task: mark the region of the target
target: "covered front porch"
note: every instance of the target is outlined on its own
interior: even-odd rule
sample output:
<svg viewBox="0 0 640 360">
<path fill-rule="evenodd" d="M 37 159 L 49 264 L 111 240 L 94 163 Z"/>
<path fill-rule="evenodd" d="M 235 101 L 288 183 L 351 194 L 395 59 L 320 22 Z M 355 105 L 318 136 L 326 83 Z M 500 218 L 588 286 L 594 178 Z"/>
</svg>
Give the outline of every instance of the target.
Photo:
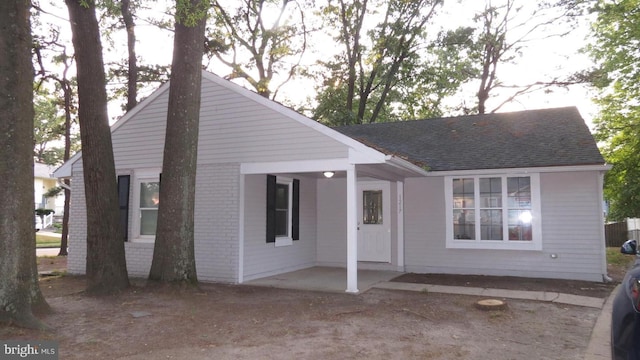
<svg viewBox="0 0 640 360">
<path fill-rule="evenodd" d="M 358 293 L 381 281 L 387 281 L 404 271 L 404 243 L 403 182 L 406 177 L 424 176 L 426 172 L 421 168 L 393 156 L 384 155 L 373 159 L 358 157 L 340 160 L 245 164 L 241 164 L 241 226 L 238 283 L 272 286 L 284 284 L 288 287 L 329 291 L 340 289 L 349 293 Z M 285 190 L 287 181 L 295 185 L 301 193 L 291 196 L 300 198 L 299 237 L 290 239 L 277 237 L 274 242 L 269 243 L 268 228 L 266 245 L 264 239 L 264 228 L 260 224 L 269 221 L 264 214 L 264 195 L 269 193 L 268 185 L 263 184 L 270 177 L 276 177 L 279 185 L 281 180 Z M 363 237 L 370 240 L 363 243 Z"/>
</svg>

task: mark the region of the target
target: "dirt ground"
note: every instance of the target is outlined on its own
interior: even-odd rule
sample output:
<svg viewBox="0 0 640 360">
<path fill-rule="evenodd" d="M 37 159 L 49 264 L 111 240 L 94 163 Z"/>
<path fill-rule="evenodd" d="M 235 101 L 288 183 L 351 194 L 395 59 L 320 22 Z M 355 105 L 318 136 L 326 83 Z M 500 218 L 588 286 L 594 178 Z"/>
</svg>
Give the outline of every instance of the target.
<svg viewBox="0 0 640 360">
<path fill-rule="evenodd" d="M 104 298 L 93 298 L 83 294 L 84 278 L 72 276 L 42 277 L 41 288 L 55 312 L 43 318 L 54 330 L 43 332 L 0 326 L 0 339 L 54 340 L 59 342 L 61 359 L 406 359 L 582 359 L 595 321 L 600 311 L 596 309 L 531 301 L 507 300 L 508 309 L 499 311 L 484 311 L 474 308 L 476 297 L 416 292 L 390 291 L 375 289 L 359 295 L 339 294 L 214 284 L 202 284 L 200 291 L 188 291 L 138 282 L 123 294 Z M 497 280 L 491 277 L 470 281 L 469 277 L 454 277 L 459 285 L 469 281 L 472 286 L 495 285 Z M 40 259 L 40 270 L 60 270 L 63 260 Z M 606 290 L 586 290 L 590 287 L 601 289 L 600 285 L 589 283 L 587 287 L 580 285 L 569 287 L 587 293 L 605 295 Z M 563 285 L 549 280 L 548 287 Z"/>
</svg>

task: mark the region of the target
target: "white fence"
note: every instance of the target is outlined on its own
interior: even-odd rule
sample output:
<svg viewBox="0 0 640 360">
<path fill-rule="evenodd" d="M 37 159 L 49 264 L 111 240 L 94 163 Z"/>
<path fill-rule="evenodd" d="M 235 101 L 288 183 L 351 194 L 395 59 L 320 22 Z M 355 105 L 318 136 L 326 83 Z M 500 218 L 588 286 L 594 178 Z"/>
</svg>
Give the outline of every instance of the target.
<svg viewBox="0 0 640 360">
<path fill-rule="evenodd" d="M 627 223 L 628 239 L 635 239 L 640 240 L 640 219 L 638 218 L 627 218 Z"/>
<path fill-rule="evenodd" d="M 53 222 L 53 218 L 54 214 L 52 212 L 51 214 L 45 215 L 42 216 L 43 223 L 42 225 L 43 229 L 52 226 Z"/>
</svg>

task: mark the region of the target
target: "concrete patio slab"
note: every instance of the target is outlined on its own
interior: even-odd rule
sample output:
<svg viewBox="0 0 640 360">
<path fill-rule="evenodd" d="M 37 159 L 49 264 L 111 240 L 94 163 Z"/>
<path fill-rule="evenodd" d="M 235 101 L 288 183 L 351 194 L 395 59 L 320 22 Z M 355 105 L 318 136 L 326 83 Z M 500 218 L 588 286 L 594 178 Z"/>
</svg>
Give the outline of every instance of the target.
<svg viewBox="0 0 640 360">
<path fill-rule="evenodd" d="M 306 269 L 285 273 L 249 281 L 242 283 L 246 285 L 272 287 L 290 289 L 336 292 L 345 292 L 347 287 L 347 280 L 346 269 L 342 268 L 326 267 L 312 267 Z M 368 270 L 358 270 L 358 289 L 360 293 L 365 292 L 375 285 L 382 282 L 387 282 L 403 273 L 392 271 Z"/>
</svg>

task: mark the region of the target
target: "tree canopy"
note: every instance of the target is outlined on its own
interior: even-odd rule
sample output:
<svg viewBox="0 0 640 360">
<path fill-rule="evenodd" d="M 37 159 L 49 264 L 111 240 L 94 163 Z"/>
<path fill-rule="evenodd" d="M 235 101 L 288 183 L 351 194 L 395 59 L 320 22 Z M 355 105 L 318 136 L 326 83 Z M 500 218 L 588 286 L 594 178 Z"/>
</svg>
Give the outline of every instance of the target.
<svg viewBox="0 0 640 360">
<path fill-rule="evenodd" d="M 599 76 L 592 79 L 595 86 L 601 90 L 596 100 L 600 108 L 599 114 L 595 119 L 597 140 L 601 141 L 603 154 L 612 168 L 607 174 L 605 180 L 605 196 L 609 203 L 609 218 L 615 220 L 630 217 L 640 217 L 640 101 L 640 51 L 640 0 L 605 1 L 601 0 L 592 9 L 598 15 L 593 27 L 593 42 L 587 49 L 598 65 L 596 72 Z"/>
<path fill-rule="evenodd" d="M 513 66 L 532 42 L 550 36 L 562 36 L 567 28 L 557 30 L 556 25 L 578 18 L 572 11 L 581 0 L 557 0 L 534 5 L 522 0 L 497 0 L 463 5 L 439 0 L 402 1 L 362 0 L 255 0 L 227 1 L 211 1 L 205 39 L 205 67 L 214 73 L 248 87 L 262 95 L 291 105 L 319 120 L 331 124 L 400 120 L 497 110 L 505 103 L 514 103 L 523 95 L 575 83 L 568 80 L 575 69 L 567 69 L 565 79 L 537 72 L 539 78 L 525 84 L 513 81 Z M 129 109 L 149 91 L 148 83 L 167 81 L 170 46 L 153 46 L 152 42 L 159 41 L 173 31 L 173 15 L 175 8 L 170 1 L 133 0 L 127 1 L 104 0 L 97 2 L 103 42 L 106 47 L 107 87 L 111 98 Z M 148 33 L 156 34 L 150 44 Z M 493 51 L 500 56 L 485 57 Z M 37 30 L 46 35 L 46 27 Z M 523 70 L 521 74 L 533 73 Z"/>
<path fill-rule="evenodd" d="M 303 4 L 290 0 L 245 0 L 233 2 L 216 0 L 212 2 L 213 10 L 212 20 L 207 32 L 206 47 L 206 55 L 212 60 L 218 60 L 226 69 L 222 76 L 229 79 L 243 79 L 260 95 L 272 99 L 276 97 L 279 89 L 298 73 L 300 59 L 304 54 L 307 44 L 307 29 Z M 275 75 L 281 75 L 274 84 Z"/>
</svg>

